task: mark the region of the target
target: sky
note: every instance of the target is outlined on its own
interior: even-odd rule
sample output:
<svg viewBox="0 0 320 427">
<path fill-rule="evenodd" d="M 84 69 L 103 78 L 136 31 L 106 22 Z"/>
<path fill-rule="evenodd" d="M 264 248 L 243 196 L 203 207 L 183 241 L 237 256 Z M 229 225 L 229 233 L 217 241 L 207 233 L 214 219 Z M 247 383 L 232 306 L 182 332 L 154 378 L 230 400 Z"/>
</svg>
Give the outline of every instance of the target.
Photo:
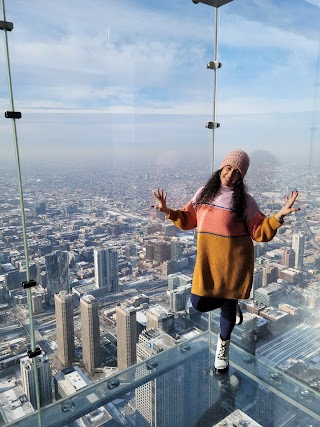
<svg viewBox="0 0 320 427">
<path fill-rule="evenodd" d="M 6 3 L 6 19 L 14 23 L 14 30 L 8 33 L 15 109 L 24 115 L 17 123 L 19 146 L 22 161 L 62 161 L 85 162 L 156 161 L 174 165 L 180 159 L 195 158 L 207 163 L 212 161 L 212 131 L 205 128 L 205 123 L 212 120 L 213 102 L 213 71 L 205 68 L 214 55 L 214 8 L 200 3 L 196 5 L 190 0 L 116 0 L 64 1 L 17 0 Z M 217 72 L 217 120 L 221 125 L 215 134 L 215 165 L 229 149 L 241 148 L 251 153 L 261 149 L 269 151 L 280 161 L 294 161 L 309 162 L 311 146 L 311 158 L 320 160 L 320 131 L 313 130 L 320 125 L 320 68 L 317 64 L 320 46 L 320 0 L 235 0 L 219 8 L 218 59 L 223 65 Z M 2 116 L 0 120 L 0 163 L 14 159 L 12 124 Z M 10 109 L 4 50 L 0 50 L 0 103 L 3 112 Z"/>
</svg>

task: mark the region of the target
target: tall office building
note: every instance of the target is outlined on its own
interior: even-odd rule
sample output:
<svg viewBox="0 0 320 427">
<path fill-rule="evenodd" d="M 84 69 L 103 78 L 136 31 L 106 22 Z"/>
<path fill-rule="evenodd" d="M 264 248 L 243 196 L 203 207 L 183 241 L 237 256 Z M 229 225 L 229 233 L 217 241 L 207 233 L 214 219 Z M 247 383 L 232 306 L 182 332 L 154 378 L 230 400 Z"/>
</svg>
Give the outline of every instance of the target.
<svg viewBox="0 0 320 427">
<path fill-rule="evenodd" d="M 171 243 L 171 259 L 174 260 L 178 260 L 181 258 L 182 254 L 182 243 L 178 240 L 172 240 Z"/>
<path fill-rule="evenodd" d="M 157 328 L 161 329 L 166 332 L 170 332 L 174 327 L 174 313 L 170 312 L 160 305 L 156 305 L 150 306 L 146 314 L 146 323 L 147 329 Z"/>
<path fill-rule="evenodd" d="M 58 356 L 64 365 L 71 365 L 75 358 L 74 331 L 73 310 L 73 306 L 72 295 L 67 293 L 66 291 L 63 291 L 58 294 L 54 294 L 55 304 L 56 326 L 57 339 L 58 351 Z"/>
<path fill-rule="evenodd" d="M 175 273 L 173 274 L 168 274 L 168 290 L 171 291 L 175 290 L 176 289 L 180 286 L 181 286 L 180 278 L 180 274 L 179 273 Z"/>
<path fill-rule="evenodd" d="M 167 242 L 163 241 L 150 240 L 145 244 L 146 250 L 146 254 L 145 256 L 146 260 L 150 260 L 156 262 L 161 262 L 172 259 L 171 258 L 171 244 Z"/>
<path fill-rule="evenodd" d="M 81 369 L 77 366 L 71 366 L 63 369 L 54 375 L 53 381 L 54 383 L 55 394 L 56 400 L 69 396 L 86 387 L 91 384 L 91 382 Z M 82 423 L 86 426 L 87 424 Z"/>
<path fill-rule="evenodd" d="M 132 244 L 129 244 L 129 245 L 125 247 L 125 256 L 128 257 L 132 257 L 137 255 L 137 249 L 136 245 Z"/>
<path fill-rule="evenodd" d="M 178 230 L 176 226 L 174 224 L 170 223 L 163 223 L 161 229 L 161 230 L 164 234 L 164 235 L 169 237 L 172 236 L 176 236 Z"/>
<path fill-rule="evenodd" d="M 259 316 L 253 313 L 243 312 L 243 323 L 240 325 L 236 325 L 233 332 L 233 339 L 235 343 L 239 346 L 243 348 L 248 352 L 255 355 L 257 343 L 257 333 L 259 320 Z"/>
<path fill-rule="evenodd" d="M 35 208 L 35 214 L 38 215 L 45 215 L 46 213 L 46 202 L 40 202 Z"/>
<path fill-rule="evenodd" d="M 124 304 L 123 306 L 116 306 L 116 321 L 117 343 L 117 353 L 118 369 L 119 371 L 131 366 L 136 363 L 136 348 L 138 337 L 138 330 L 136 318 L 136 308 L 131 306 L 127 308 Z"/>
<path fill-rule="evenodd" d="M 282 256 L 281 263 L 287 267 L 291 268 L 294 267 L 295 263 L 295 253 L 293 249 L 285 249 L 283 252 Z"/>
<path fill-rule="evenodd" d="M 278 277 L 278 271 L 277 267 L 271 265 L 267 265 L 262 267 L 262 285 L 263 287 L 267 286 L 271 283 L 276 282 L 276 281 Z"/>
<path fill-rule="evenodd" d="M 211 399 L 208 380 L 208 376 L 205 373 L 208 363 L 208 352 L 205 352 L 204 342 L 192 343 L 197 347 L 197 351 L 192 358 L 181 359 L 178 365 L 168 372 L 159 375 L 154 379 L 137 388 L 136 391 L 136 427 L 176 427 L 195 426 L 200 417 L 209 408 Z M 164 332 L 158 329 L 152 329 L 143 331 L 139 336 L 139 341 L 137 345 L 137 361 L 140 362 L 176 345 L 176 340 Z M 152 369 L 152 365 L 141 364 L 137 368 L 136 374 L 137 378 L 144 375 Z M 199 403 L 198 396 L 202 396 Z"/>
<path fill-rule="evenodd" d="M 254 259 L 255 259 L 260 256 L 261 252 L 262 252 L 261 247 L 258 242 L 253 242 L 254 248 Z"/>
<path fill-rule="evenodd" d="M 259 288 L 262 287 L 262 278 L 263 274 L 261 269 L 257 268 L 255 268 L 253 274 L 253 280 L 251 292 L 250 294 L 250 298 L 253 298 L 254 296 L 254 291 Z"/>
<path fill-rule="evenodd" d="M 167 291 L 167 296 L 169 293 L 170 305 L 170 309 L 172 312 L 176 312 L 180 311 L 185 310 L 187 301 L 188 298 L 191 293 L 191 285 L 187 285 L 185 286 L 181 286 L 178 288 L 172 291 Z"/>
<path fill-rule="evenodd" d="M 89 371 L 93 371 L 95 368 L 99 367 L 101 362 L 100 353 L 100 335 L 99 312 L 99 305 L 97 300 L 91 295 L 84 295 L 80 300 L 81 328 L 82 338 L 82 342 L 83 360 L 86 367 Z"/>
<path fill-rule="evenodd" d="M 39 385 L 40 397 L 40 406 L 42 407 L 52 403 L 51 367 L 48 359 L 46 355 L 37 356 L 37 365 Z M 22 386 L 25 393 L 35 409 L 37 409 L 36 392 L 35 374 L 34 363 L 34 359 L 29 359 L 28 357 L 24 357 L 20 359 L 20 365 L 22 380 Z"/>
<path fill-rule="evenodd" d="M 35 314 L 40 313 L 43 309 L 43 295 L 40 293 L 33 293 L 32 296 L 32 303 L 33 313 Z"/>
<path fill-rule="evenodd" d="M 21 288 L 21 280 L 22 282 L 21 276 L 21 272 L 18 270 L 14 268 L 15 269 L 10 270 L 6 273 L 5 274 L 5 283 L 6 287 L 8 290 L 12 290 L 16 289 Z M 2 263 L 2 268 L 5 268 L 3 264 Z"/>
<path fill-rule="evenodd" d="M 257 387 L 256 398 L 256 419 L 262 426 L 266 427 L 270 427 L 274 426 L 275 416 L 275 396 L 273 392 L 264 386 L 259 384 Z"/>
<path fill-rule="evenodd" d="M 186 314 L 186 326 L 187 328 L 193 326 L 195 326 L 200 329 L 203 330 L 201 323 L 202 315 L 202 313 L 195 309 L 192 304 L 189 296 L 186 301 L 186 308 L 185 306 Z"/>
<path fill-rule="evenodd" d="M 298 268 L 302 268 L 303 266 L 303 261 L 305 242 L 305 234 L 302 232 L 294 234 L 293 235 L 292 244 L 292 248 L 295 253 L 295 267 Z"/>
<path fill-rule="evenodd" d="M 95 283 L 97 288 L 105 288 L 109 292 L 117 292 L 119 289 L 119 279 L 118 262 L 118 258 L 117 249 L 111 248 L 106 248 L 94 249 L 94 257 L 95 279 Z"/>
<path fill-rule="evenodd" d="M 271 283 L 267 286 L 255 290 L 254 294 L 254 298 L 258 304 L 261 304 L 267 306 L 272 306 L 276 307 L 279 301 L 285 294 L 286 291 L 285 286 L 279 283 L 275 282 Z"/>
<path fill-rule="evenodd" d="M 56 252 L 46 255 L 45 254 L 46 277 L 47 288 L 48 292 L 52 295 L 56 293 L 64 290 L 69 292 L 69 274 L 68 251 L 56 251 Z"/>
<path fill-rule="evenodd" d="M 184 274 L 179 273 L 175 273 L 173 274 L 169 274 L 168 277 L 168 290 L 171 291 L 176 289 L 181 286 L 190 285 L 192 284 L 192 277 Z"/>
<path fill-rule="evenodd" d="M 168 373 L 164 374 L 136 389 L 136 427 L 159 427 L 161 426 L 172 427 L 182 426 L 184 409 L 183 400 L 183 383 L 181 380 L 183 373 L 183 366 Z M 139 337 L 139 342 L 137 346 L 137 356 L 139 362 L 159 352 L 174 346 L 176 340 L 159 329 L 150 329 L 141 333 Z M 148 369 L 141 365 L 137 370 L 137 376 L 142 375 Z M 175 386 L 175 393 L 172 392 Z M 179 375 L 180 381 L 178 379 Z"/>
</svg>

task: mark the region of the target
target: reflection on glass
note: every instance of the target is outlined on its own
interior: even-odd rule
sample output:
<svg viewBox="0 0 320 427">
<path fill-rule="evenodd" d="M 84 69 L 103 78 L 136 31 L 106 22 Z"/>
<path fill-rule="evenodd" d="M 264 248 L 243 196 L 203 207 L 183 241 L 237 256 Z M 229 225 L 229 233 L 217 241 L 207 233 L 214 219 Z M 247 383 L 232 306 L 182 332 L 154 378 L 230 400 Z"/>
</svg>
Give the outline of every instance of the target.
<svg viewBox="0 0 320 427">
<path fill-rule="evenodd" d="M 42 409 L 43 426 L 53 426 L 70 424 L 81 425 L 86 422 L 94 425 L 100 420 L 127 425 L 131 423 L 142 426 L 155 422 L 170 426 L 206 426 L 219 425 L 231 421 L 238 426 L 245 422 L 251 425 L 271 426 L 277 423 L 292 422 L 299 427 L 306 424 L 317 425 L 320 417 L 318 412 L 319 396 L 308 387 L 302 387 L 299 381 L 264 364 L 252 355 L 250 364 L 244 356 L 248 354 L 237 346 L 232 346 L 232 366 L 227 374 L 218 376 L 213 374 L 213 369 L 208 369 L 208 333 L 204 333 L 172 346 L 174 339 L 163 331 L 154 329 L 147 331 L 140 337 L 138 346 L 139 361 L 135 365 L 93 385 L 78 367 L 64 369 L 60 374 L 55 376 L 55 390 L 63 400 Z M 32 426 L 34 421 L 33 415 L 20 421 L 24 427 Z"/>
<path fill-rule="evenodd" d="M 182 233 L 152 208 L 152 188 L 159 185 L 168 190 L 172 207 L 182 207 L 208 178 L 211 166 L 211 135 L 204 126 L 211 114 L 212 73 L 204 67 L 212 59 L 213 15 L 205 5 L 165 0 L 155 6 L 142 1 L 104 4 L 95 1 L 89 6 L 78 1 L 77 8 L 60 0 L 54 3 L 8 3 L 8 18 L 15 23 L 10 38 L 18 104 L 22 105 L 23 119 L 19 122 L 30 275 L 39 285 L 31 291 L 37 345 L 42 349 L 38 370 L 43 398 L 41 414 L 43 425 L 149 424 L 158 420 L 157 426 L 211 426 L 229 422 L 239 425 L 318 425 L 320 382 L 319 370 L 320 242 L 319 218 L 320 150 L 317 135 L 319 124 L 318 9 L 313 2 L 300 2 L 298 11 L 272 0 L 267 7 L 234 1 L 222 8 L 219 56 L 223 64 L 219 79 L 217 119 L 223 124 L 217 131 L 217 161 L 228 149 L 243 148 L 250 154 L 249 190 L 267 215 L 279 209 L 287 192 L 298 187 L 300 211 L 286 220 L 273 242 L 255 245 L 254 287 L 250 299 L 241 302 L 245 322 L 235 328 L 230 373 L 222 378 L 214 378 L 208 356 L 213 356 L 219 312 L 212 312 L 212 346 L 208 349 L 208 318 L 192 308 L 189 298 L 196 252 L 197 231 Z M 27 357 L 31 331 L 26 292 L 20 286 L 26 275 L 16 173 L 12 166 L 14 155 L 7 146 L 11 130 L 1 117 L 0 152 L 0 424 L 19 423 L 25 427 L 38 425 L 32 393 L 32 368 Z M 29 28 L 37 10 L 37 29 Z M 1 99 L 8 99 L 2 78 Z M 83 30 L 84 23 L 92 30 L 90 38 Z M 63 11 L 57 23 L 56 9 Z"/>
</svg>

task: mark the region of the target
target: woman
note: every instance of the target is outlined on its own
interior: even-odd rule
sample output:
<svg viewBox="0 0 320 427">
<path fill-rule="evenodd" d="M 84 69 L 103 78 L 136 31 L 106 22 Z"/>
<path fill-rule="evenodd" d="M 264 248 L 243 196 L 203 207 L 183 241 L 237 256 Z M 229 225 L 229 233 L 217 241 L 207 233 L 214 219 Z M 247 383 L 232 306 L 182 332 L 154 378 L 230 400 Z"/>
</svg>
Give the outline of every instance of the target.
<svg viewBox="0 0 320 427">
<path fill-rule="evenodd" d="M 297 191 L 292 192 L 287 196 L 285 205 L 274 215 L 267 217 L 261 212 L 252 196 L 247 193 L 243 180 L 247 172 L 250 162 L 248 154 L 238 149 L 228 153 L 220 165 L 218 170 L 210 178 L 204 187 L 200 188 L 188 204 L 181 210 L 173 210 L 168 208 L 166 202 L 166 193 L 162 190 L 152 191 L 159 204 L 154 207 L 164 213 L 179 228 L 185 230 L 196 228 L 198 232 L 197 243 L 197 257 L 193 277 L 191 300 L 194 307 L 201 312 L 206 312 L 221 307 L 220 328 L 215 359 L 215 373 L 222 374 L 229 370 L 229 353 L 230 337 L 235 324 L 242 323 L 242 314 L 237 300 L 249 298 L 253 280 L 254 254 L 252 239 L 258 242 L 266 242 L 272 240 L 285 217 L 298 209 L 292 207 L 298 195 Z"/>
</svg>

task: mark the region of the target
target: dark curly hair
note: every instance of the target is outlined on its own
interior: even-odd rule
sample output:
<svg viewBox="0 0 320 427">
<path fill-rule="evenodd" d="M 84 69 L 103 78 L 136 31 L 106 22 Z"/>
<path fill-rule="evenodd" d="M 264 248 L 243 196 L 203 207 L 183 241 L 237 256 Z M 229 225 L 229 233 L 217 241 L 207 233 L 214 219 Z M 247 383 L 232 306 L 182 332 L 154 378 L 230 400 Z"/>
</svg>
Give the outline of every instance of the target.
<svg viewBox="0 0 320 427">
<path fill-rule="evenodd" d="M 197 197 L 195 204 L 197 208 L 199 206 L 202 204 L 207 204 L 213 201 L 220 191 L 221 186 L 220 173 L 220 169 L 211 176 Z M 234 187 L 234 191 L 232 197 L 232 211 L 236 214 L 239 219 L 243 220 L 245 216 L 246 204 L 246 186 L 241 178 Z"/>
</svg>

